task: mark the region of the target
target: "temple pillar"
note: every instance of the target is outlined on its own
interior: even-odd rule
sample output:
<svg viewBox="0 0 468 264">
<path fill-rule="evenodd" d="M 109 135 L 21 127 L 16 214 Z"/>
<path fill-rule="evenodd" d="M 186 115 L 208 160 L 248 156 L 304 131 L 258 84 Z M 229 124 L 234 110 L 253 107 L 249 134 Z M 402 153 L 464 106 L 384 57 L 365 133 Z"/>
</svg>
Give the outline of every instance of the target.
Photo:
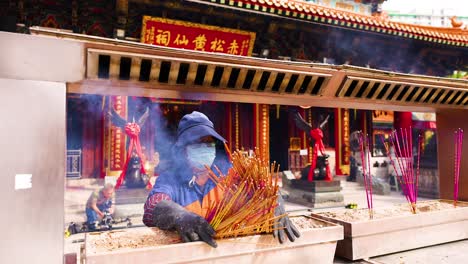
<svg viewBox="0 0 468 264">
<path fill-rule="evenodd" d="M 223 104 L 225 104 L 225 113 L 224 111 L 225 118 L 224 116 L 225 124 L 225 131 L 227 131 L 225 137 L 228 146 L 231 151 L 233 150 L 233 146 L 235 146 L 235 144 L 233 144 L 233 135 L 232 131 L 233 123 L 233 119 L 232 115 L 233 109 L 233 104 L 229 102 Z"/>
<path fill-rule="evenodd" d="M 234 122 L 233 127 L 234 131 L 233 144 L 235 150 L 240 149 L 240 112 L 239 105 L 240 104 L 236 103 L 234 105 Z"/>
<path fill-rule="evenodd" d="M 101 137 L 100 137 L 102 129 L 102 109 L 100 104 L 102 97 L 93 95 L 89 95 L 87 99 L 86 111 L 83 112 L 82 123 L 82 177 L 85 178 L 93 178 L 100 177 L 100 170 L 102 158 L 101 154 L 102 144 Z"/>
<path fill-rule="evenodd" d="M 305 131 L 303 132 L 304 148 L 307 149 L 308 149 L 308 155 L 307 159 L 309 164 L 312 164 L 313 155 L 313 147 L 308 137 L 308 134 L 307 136 Z M 308 108 L 305 112 L 305 119 L 309 124 L 313 124 L 312 108 Z"/>
<path fill-rule="evenodd" d="M 108 176 L 119 176 L 123 168 L 126 158 L 126 135 L 124 130 L 114 125 L 113 125 L 108 115 L 106 114 L 104 124 L 104 148 L 103 148 L 105 175 Z M 110 101 L 107 105 L 107 111 L 111 111 L 112 106 L 118 115 L 119 114 L 123 119 L 127 119 L 128 111 L 128 100 L 126 96 L 110 96 L 106 98 Z"/>
<path fill-rule="evenodd" d="M 259 151 L 266 161 L 269 161 L 269 105 L 263 104 L 254 104 L 254 112 L 255 132 L 254 145 Z"/>
</svg>

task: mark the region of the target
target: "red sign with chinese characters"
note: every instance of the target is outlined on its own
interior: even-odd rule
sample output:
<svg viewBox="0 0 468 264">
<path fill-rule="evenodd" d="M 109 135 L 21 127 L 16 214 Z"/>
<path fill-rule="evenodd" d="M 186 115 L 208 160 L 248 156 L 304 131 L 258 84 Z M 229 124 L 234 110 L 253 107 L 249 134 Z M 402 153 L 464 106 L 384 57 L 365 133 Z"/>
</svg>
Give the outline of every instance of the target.
<svg viewBox="0 0 468 264">
<path fill-rule="evenodd" d="M 141 38 L 141 42 L 161 46 L 201 51 L 222 53 L 245 56 L 251 56 L 255 39 L 255 33 L 251 32 L 206 25 L 162 18 L 144 16 Z"/>
</svg>

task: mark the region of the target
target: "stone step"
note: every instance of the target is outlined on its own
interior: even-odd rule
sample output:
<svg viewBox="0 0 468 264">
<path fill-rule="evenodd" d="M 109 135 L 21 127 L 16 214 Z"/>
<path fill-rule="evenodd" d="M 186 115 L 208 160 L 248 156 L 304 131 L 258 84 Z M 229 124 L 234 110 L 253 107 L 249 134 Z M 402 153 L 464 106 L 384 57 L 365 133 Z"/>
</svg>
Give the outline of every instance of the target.
<svg viewBox="0 0 468 264">
<path fill-rule="evenodd" d="M 358 195 L 365 192 L 365 191 L 363 188 L 362 190 L 348 191 L 342 191 L 341 193 L 344 195 L 354 195 L 354 194 Z"/>
<path fill-rule="evenodd" d="M 357 185 L 359 186 L 342 186 L 342 190 L 351 190 L 349 191 L 356 190 L 360 190 L 365 189 L 365 187 L 361 185 Z"/>
<path fill-rule="evenodd" d="M 144 203 L 150 191 L 144 188 L 134 188 L 136 189 L 128 188 L 122 186 L 121 188 L 117 189 L 115 193 L 116 197 L 116 205 Z"/>
</svg>

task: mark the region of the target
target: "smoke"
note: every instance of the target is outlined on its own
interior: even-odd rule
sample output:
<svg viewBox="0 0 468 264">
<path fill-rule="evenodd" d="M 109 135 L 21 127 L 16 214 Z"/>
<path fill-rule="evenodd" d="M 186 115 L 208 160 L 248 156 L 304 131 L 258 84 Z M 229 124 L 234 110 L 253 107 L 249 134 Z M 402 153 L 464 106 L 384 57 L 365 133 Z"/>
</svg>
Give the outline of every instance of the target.
<svg viewBox="0 0 468 264">
<path fill-rule="evenodd" d="M 435 76 L 447 76 L 455 70 L 462 70 L 468 66 L 468 55 L 464 49 L 430 42 L 388 35 L 388 33 L 370 33 L 316 25 L 312 25 L 308 32 L 303 31 L 298 38 L 295 31 L 278 28 L 278 38 L 276 42 L 280 56 L 290 56 L 296 54 L 300 51 L 303 58 L 297 56 L 297 59 L 305 59 L 317 62 L 324 62 L 339 65 L 346 64 L 402 73 L 421 74 Z"/>
<path fill-rule="evenodd" d="M 104 138 L 109 139 L 111 122 L 109 114 L 111 107 L 111 96 L 107 96 L 88 94 L 67 94 L 67 150 L 81 150 L 83 156 L 82 177 L 98 177 L 106 170 L 102 166 L 110 168 L 110 159 L 107 155 L 108 142 L 103 142 Z M 151 98 L 133 97 L 128 96 L 127 105 L 127 116 L 120 116 L 127 122 L 132 122 L 137 121 L 149 108 L 149 116 L 141 127 L 140 138 L 142 147 L 147 161 L 154 163 L 157 162 L 164 163 L 166 158 L 170 156 L 170 148 L 173 144 L 176 127 L 166 120 L 159 104 L 151 102 Z M 126 147 L 128 149 L 129 140 L 127 136 Z M 123 157 L 122 165 L 127 157 Z"/>
</svg>

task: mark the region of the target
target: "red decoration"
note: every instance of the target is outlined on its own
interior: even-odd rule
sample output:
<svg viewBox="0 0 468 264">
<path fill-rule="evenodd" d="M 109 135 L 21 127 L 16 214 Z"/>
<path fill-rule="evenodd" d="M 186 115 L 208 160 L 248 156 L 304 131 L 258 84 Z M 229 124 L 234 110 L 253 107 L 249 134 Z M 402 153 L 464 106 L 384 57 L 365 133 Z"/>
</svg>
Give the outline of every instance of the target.
<svg viewBox="0 0 468 264">
<path fill-rule="evenodd" d="M 140 131 L 140 126 L 136 123 L 128 123 L 125 127 L 125 132 L 130 138 L 130 142 L 126 160 L 122 172 L 117 180 L 115 188 L 118 189 L 123 182 L 127 171 L 128 163 L 130 159 L 134 149 L 135 149 L 137 155 L 141 160 L 141 173 L 146 174 L 144 167 L 145 160 L 142 152 L 141 147 L 139 135 Z M 146 187 L 149 189 L 153 188 L 149 180 Z"/>
<path fill-rule="evenodd" d="M 308 181 L 311 182 L 313 181 L 314 171 L 315 170 L 318 156 L 318 151 L 323 157 L 325 154 L 325 148 L 323 142 L 323 133 L 321 129 L 320 128 L 316 128 L 311 130 L 310 131 L 310 135 L 311 137 L 315 142 L 313 149 L 313 153 L 312 162 L 308 175 Z M 332 179 L 331 174 L 328 163 L 326 166 L 326 176 L 325 180 L 327 181 L 331 181 Z"/>
</svg>

